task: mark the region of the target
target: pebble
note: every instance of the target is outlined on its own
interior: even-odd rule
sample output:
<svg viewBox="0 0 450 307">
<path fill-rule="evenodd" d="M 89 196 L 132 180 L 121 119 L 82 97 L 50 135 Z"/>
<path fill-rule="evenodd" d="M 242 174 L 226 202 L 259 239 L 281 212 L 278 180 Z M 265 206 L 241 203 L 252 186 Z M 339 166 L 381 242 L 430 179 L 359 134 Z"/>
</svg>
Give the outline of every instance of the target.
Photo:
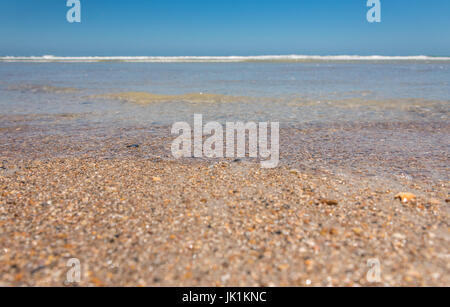
<svg viewBox="0 0 450 307">
<path fill-rule="evenodd" d="M 319 201 L 324 204 L 328 205 L 329 206 L 336 206 L 338 205 L 338 201 L 334 200 L 326 199 L 320 199 Z"/>
<path fill-rule="evenodd" d="M 133 144 L 131 145 L 127 145 L 127 148 L 138 148 L 141 146 L 138 144 Z"/>
</svg>

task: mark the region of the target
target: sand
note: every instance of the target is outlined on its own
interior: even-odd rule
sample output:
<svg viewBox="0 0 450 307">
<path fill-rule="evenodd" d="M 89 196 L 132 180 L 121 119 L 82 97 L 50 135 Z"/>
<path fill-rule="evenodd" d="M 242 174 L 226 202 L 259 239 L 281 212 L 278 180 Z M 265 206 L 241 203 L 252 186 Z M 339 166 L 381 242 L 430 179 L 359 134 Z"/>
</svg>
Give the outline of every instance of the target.
<svg viewBox="0 0 450 307">
<path fill-rule="evenodd" d="M 180 101 L 194 104 L 197 103 L 229 103 L 238 101 L 241 99 L 249 99 L 245 97 L 239 97 L 224 95 L 205 93 L 190 93 L 178 95 L 166 95 L 156 94 L 145 92 L 121 92 L 119 93 L 99 95 L 93 96 L 93 98 L 102 99 L 109 99 L 122 101 L 141 105 L 145 105 L 153 103 L 164 103 L 176 101 Z"/>
<path fill-rule="evenodd" d="M 448 197 L 448 155 L 444 147 L 423 148 L 408 145 L 421 134 L 428 138 L 448 135 L 448 125 L 437 127 L 412 124 L 388 124 L 372 126 L 311 127 L 281 129 L 282 164 L 276 169 L 261 169 L 258 161 L 249 159 L 232 159 L 214 160 L 196 159 L 174 160 L 167 149 L 171 140 L 167 127 L 133 129 L 61 131 L 57 134 L 47 134 L 37 128 L 19 124 L 2 130 L 0 153 L 0 285 L 7 286 L 450 286 Z M 68 261 L 77 257 L 81 266 L 81 283 L 67 283 Z M 379 280 L 368 279 L 375 263 L 380 263 Z M 397 193 L 414 193 L 416 199 L 395 199 Z M 389 134 L 391 145 L 381 141 L 382 134 Z M 400 148 L 409 148 L 400 154 L 394 154 Z"/>
</svg>

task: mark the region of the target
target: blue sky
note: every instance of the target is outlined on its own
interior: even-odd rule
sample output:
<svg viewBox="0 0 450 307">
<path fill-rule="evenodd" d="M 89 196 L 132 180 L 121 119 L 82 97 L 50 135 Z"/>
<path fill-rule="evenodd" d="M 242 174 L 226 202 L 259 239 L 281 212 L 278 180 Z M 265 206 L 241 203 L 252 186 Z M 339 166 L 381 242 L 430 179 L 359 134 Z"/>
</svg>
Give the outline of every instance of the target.
<svg viewBox="0 0 450 307">
<path fill-rule="evenodd" d="M 382 0 L 382 22 L 378 24 L 366 22 L 366 0 L 125 0 L 82 0 L 82 24 L 71 24 L 66 21 L 66 0 L 0 0 L 0 55 L 20 55 L 24 56 L 49 54 L 61 56 L 154 55 L 168 56 L 183 55 L 251 55 L 274 54 L 308 54 L 331 55 L 338 54 L 425 55 L 450 56 L 450 0 Z"/>
</svg>

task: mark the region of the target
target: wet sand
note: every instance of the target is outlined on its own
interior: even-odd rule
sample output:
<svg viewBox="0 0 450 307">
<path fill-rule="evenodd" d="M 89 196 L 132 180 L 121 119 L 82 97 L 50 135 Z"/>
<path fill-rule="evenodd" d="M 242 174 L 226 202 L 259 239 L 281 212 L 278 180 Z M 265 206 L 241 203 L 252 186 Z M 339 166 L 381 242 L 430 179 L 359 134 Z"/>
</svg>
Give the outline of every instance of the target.
<svg viewBox="0 0 450 307">
<path fill-rule="evenodd" d="M 67 261 L 72 258 L 80 259 L 82 273 L 80 286 L 355 286 L 450 286 L 449 235 L 449 144 L 450 126 L 446 123 L 391 122 L 367 124 L 345 123 L 290 126 L 282 128 L 280 134 L 281 163 L 279 168 L 268 170 L 261 169 L 258 161 L 250 159 L 195 159 L 173 160 L 169 151 L 171 139 L 168 126 L 112 128 L 106 127 L 71 129 L 67 116 L 56 116 L 49 126 L 30 125 L 28 119 L 17 119 L 3 125 L 0 140 L 0 285 L 64 286 L 68 270 Z M 380 262 L 380 281 L 372 284 L 367 278 L 371 258 Z M 417 199 L 404 203 L 394 197 L 401 192 L 415 193 Z"/>
</svg>

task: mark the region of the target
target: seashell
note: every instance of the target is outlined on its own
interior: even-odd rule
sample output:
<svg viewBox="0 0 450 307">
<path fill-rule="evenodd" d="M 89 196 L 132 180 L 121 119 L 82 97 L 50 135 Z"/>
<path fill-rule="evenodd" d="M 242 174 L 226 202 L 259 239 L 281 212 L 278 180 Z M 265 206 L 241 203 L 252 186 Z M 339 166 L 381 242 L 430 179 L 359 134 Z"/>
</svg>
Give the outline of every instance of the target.
<svg viewBox="0 0 450 307">
<path fill-rule="evenodd" d="M 416 201 L 416 195 L 415 195 L 411 193 L 402 192 L 402 193 L 397 194 L 394 199 L 398 199 L 399 200 L 403 203 L 414 202 Z"/>
</svg>

